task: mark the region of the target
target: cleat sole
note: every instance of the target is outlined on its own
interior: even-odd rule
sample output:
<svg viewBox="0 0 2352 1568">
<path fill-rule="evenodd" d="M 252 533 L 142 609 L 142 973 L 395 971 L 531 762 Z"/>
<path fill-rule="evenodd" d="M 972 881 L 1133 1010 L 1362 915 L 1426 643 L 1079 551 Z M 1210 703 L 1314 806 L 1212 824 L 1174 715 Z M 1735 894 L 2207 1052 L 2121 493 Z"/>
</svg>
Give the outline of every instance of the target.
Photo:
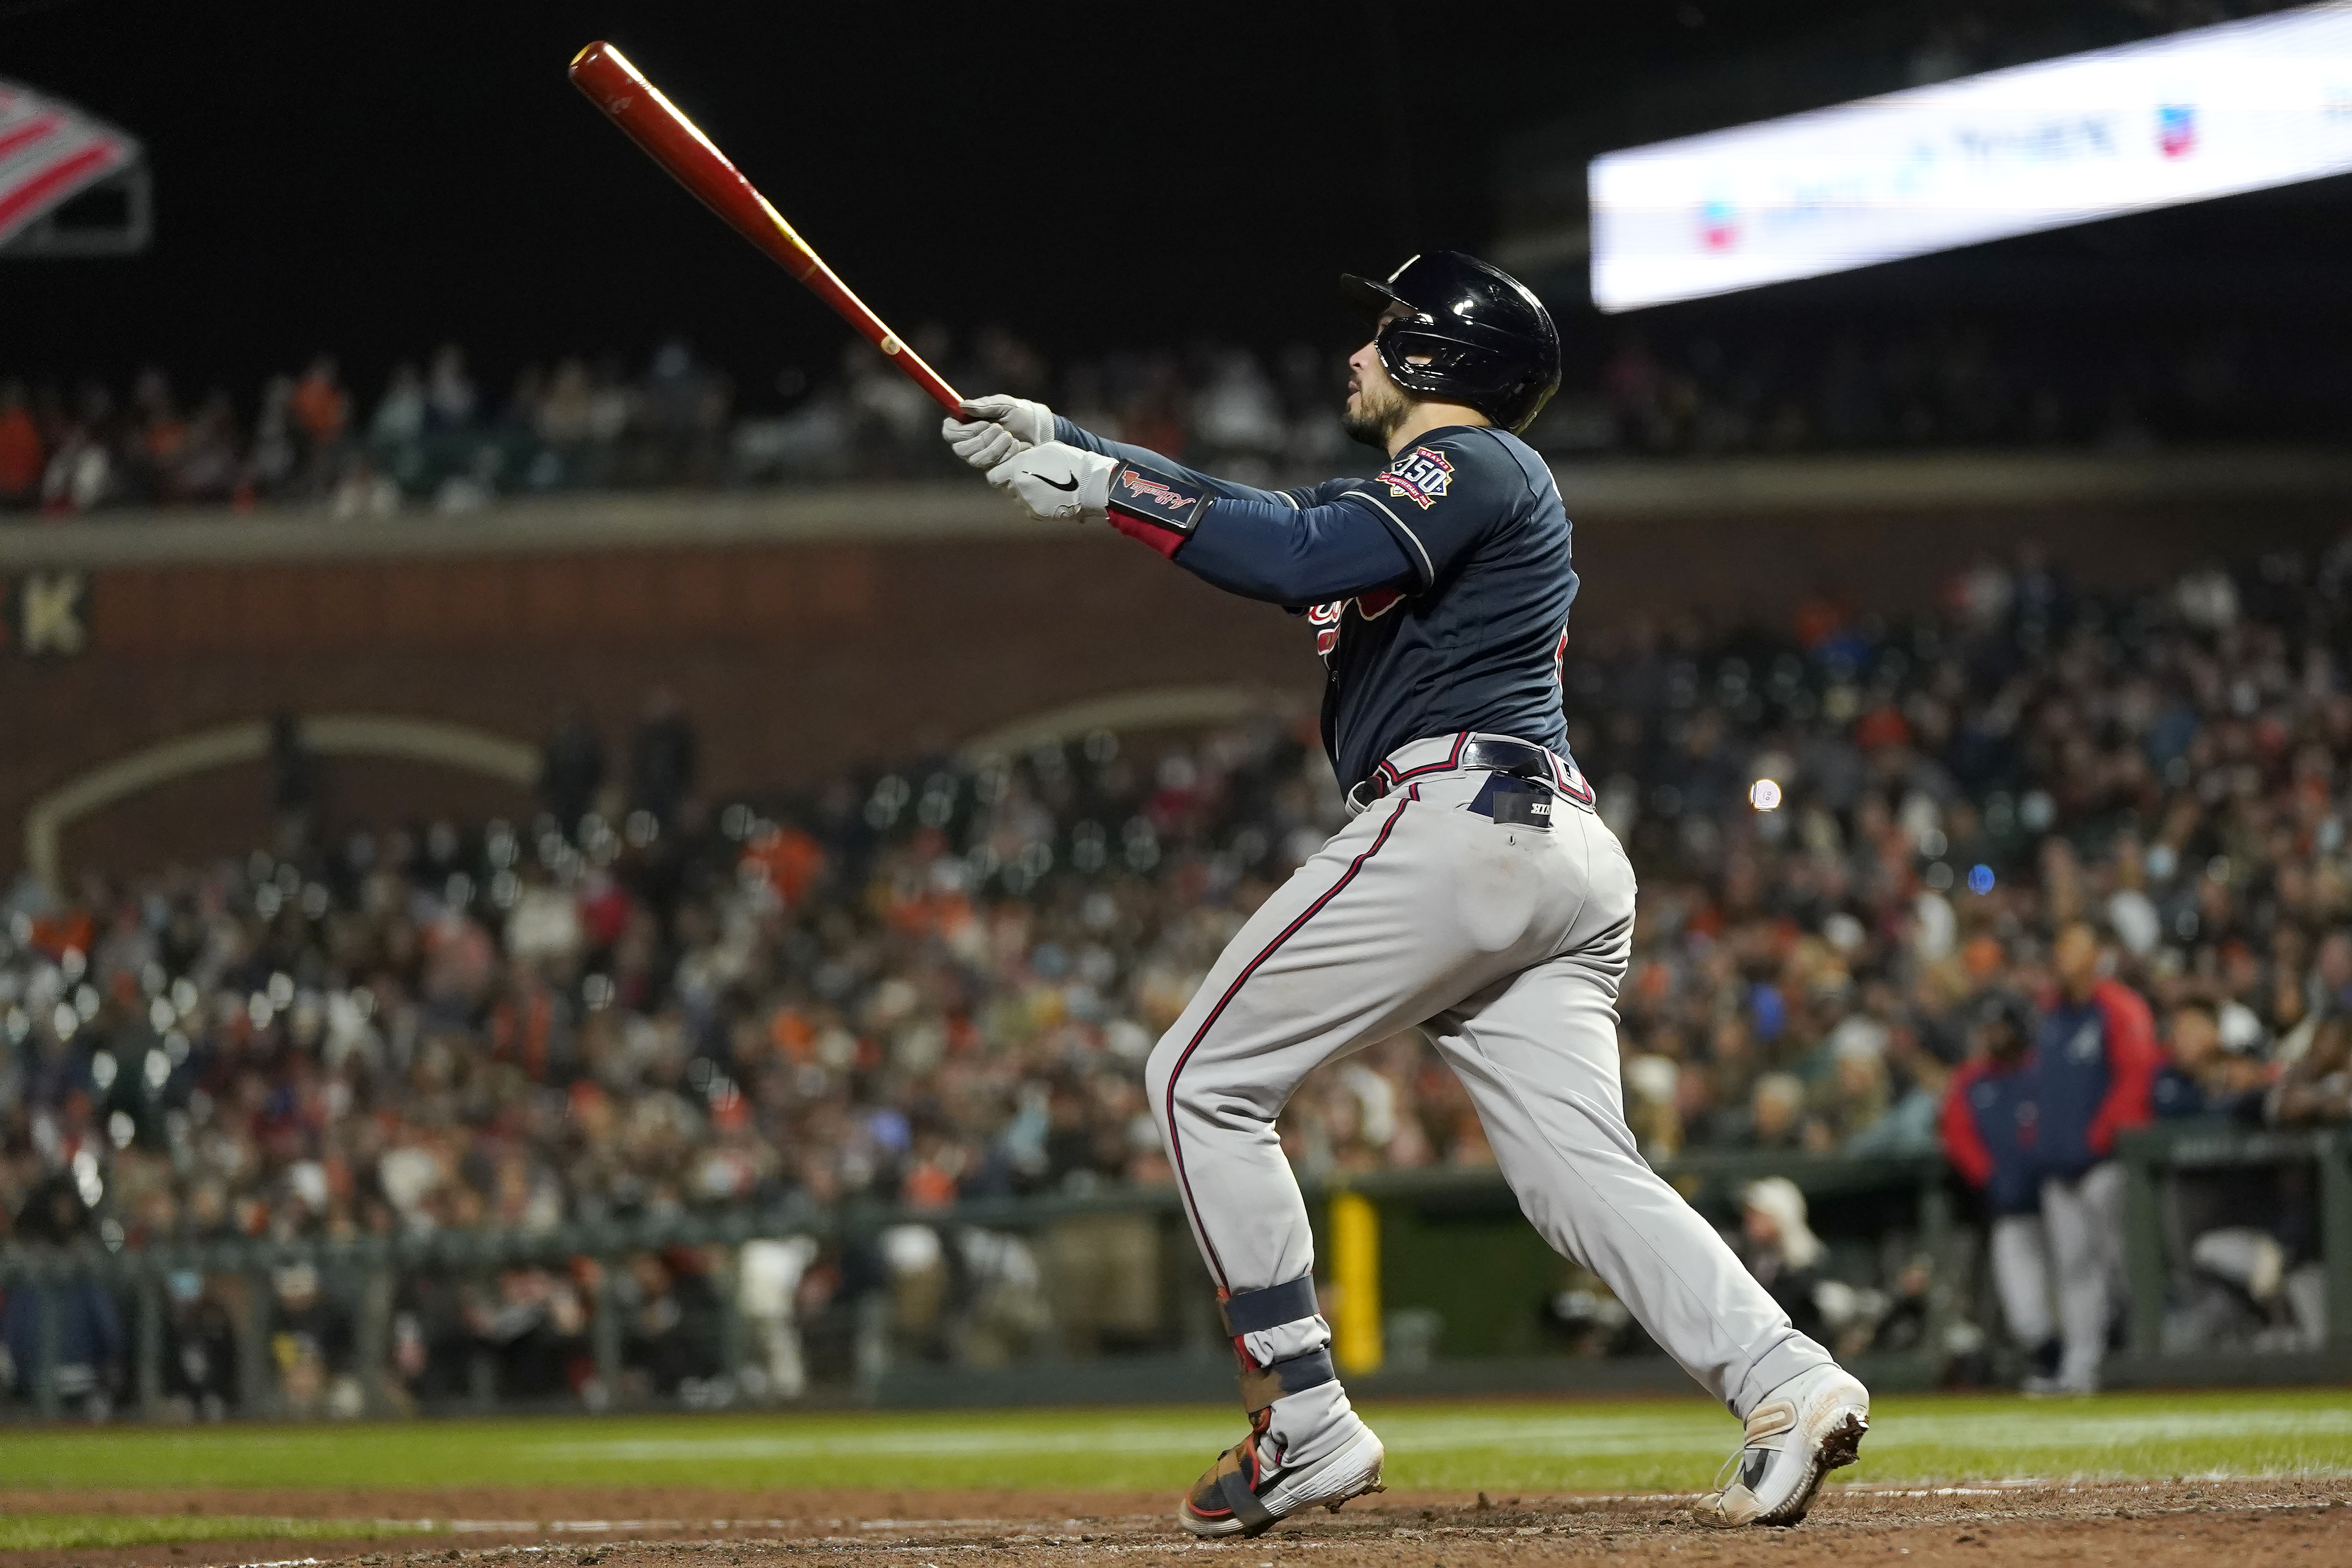
<svg viewBox="0 0 2352 1568">
<path fill-rule="evenodd" d="M 1828 1471 L 1857 1462 L 1859 1444 L 1868 1429 L 1868 1420 L 1858 1412 L 1849 1412 L 1823 1436 L 1814 1449 L 1814 1462 L 1802 1485 L 1781 1508 L 1758 1517 L 1751 1523 L 1767 1526 L 1789 1526 L 1801 1521 L 1806 1516 Z"/>
</svg>

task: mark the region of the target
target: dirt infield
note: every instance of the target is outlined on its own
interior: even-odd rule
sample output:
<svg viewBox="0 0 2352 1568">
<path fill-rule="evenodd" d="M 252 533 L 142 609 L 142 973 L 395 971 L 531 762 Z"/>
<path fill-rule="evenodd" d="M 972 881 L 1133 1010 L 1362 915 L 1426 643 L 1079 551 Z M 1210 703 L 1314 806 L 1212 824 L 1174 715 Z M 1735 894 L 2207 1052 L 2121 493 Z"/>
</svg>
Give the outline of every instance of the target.
<svg viewBox="0 0 2352 1568">
<path fill-rule="evenodd" d="M 972 1553 L 994 1568 L 1071 1568 L 1105 1559 L 1123 1568 L 1176 1568 L 1202 1555 L 1233 1568 L 1517 1568 L 1584 1560 L 1714 1568 L 1882 1562 L 1908 1568 L 2034 1563 L 2168 1568 L 2352 1563 L 2352 1481 L 2333 1480 L 1833 1489 L 1799 1530 L 1714 1532 L 1686 1521 L 1686 1500 L 1672 1496 L 1503 1498 L 1387 1494 L 1289 1524 L 1253 1542 L 1193 1543 L 1171 1525 L 1164 1498 L 1100 1493 L 803 1492 L 752 1494 L 583 1489 L 285 1492 L 0 1492 L 0 1510 L 155 1515 L 193 1514 L 435 1521 L 436 1534 L 358 1542 L 259 1541 L 0 1553 L 0 1568 L 184 1568 L 245 1563 L 329 1564 L 345 1568 L 942 1568 Z"/>
</svg>

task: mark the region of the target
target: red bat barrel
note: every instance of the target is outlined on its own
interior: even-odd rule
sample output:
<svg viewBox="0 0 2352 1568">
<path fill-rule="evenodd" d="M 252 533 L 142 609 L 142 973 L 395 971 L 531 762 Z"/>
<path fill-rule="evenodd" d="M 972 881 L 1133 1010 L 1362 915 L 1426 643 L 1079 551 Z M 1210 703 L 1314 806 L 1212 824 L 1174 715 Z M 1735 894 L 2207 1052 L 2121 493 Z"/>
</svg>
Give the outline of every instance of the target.
<svg viewBox="0 0 2352 1568">
<path fill-rule="evenodd" d="M 825 301 L 950 413 L 961 413 L 960 395 L 858 299 L 714 144 L 613 46 L 599 40 L 582 49 L 568 68 L 571 79 L 644 151 L 712 210 Z"/>
</svg>

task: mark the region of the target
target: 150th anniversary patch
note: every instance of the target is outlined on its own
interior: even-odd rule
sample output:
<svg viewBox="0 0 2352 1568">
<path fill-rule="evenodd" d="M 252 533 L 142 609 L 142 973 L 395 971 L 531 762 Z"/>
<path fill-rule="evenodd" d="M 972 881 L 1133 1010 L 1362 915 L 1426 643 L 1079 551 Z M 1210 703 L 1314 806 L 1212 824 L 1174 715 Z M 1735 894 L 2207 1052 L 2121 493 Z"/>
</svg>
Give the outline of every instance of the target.
<svg viewBox="0 0 2352 1568">
<path fill-rule="evenodd" d="M 1417 447 L 1397 458 L 1390 468 L 1377 477 L 1396 496 L 1412 500 L 1424 510 L 1447 492 L 1454 475 L 1453 466 L 1443 454 L 1427 447 Z"/>
</svg>

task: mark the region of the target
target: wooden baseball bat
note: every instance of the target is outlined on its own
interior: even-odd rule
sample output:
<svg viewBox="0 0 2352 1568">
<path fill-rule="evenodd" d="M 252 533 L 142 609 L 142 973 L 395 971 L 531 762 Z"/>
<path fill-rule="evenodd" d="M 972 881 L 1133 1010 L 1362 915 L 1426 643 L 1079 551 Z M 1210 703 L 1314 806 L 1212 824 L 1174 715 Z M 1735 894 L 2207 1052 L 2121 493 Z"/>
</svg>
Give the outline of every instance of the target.
<svg viewBox="0 0 2352 1568">
<path fill-rule="evenodd" d="M 583 47 L 570 63 L 569 78 L 646 153 L 725 221 L 800 280 L 894 363 L 949 413 L 961 415 L 961 399 L 952 387 L 857 298 L 719 150 L 611 44 L 598 40 Z"/>
</svg>

